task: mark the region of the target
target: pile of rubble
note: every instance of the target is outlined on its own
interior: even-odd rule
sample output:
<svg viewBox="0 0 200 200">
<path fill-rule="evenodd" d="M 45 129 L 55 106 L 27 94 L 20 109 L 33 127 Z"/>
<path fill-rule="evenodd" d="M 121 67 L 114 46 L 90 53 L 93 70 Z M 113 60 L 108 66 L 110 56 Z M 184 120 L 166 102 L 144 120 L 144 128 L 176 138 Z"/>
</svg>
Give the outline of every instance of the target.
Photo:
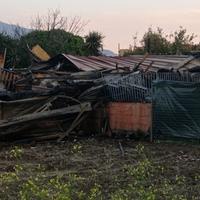
<svg viewBox="0 0 200 200">
<path fill-rule="evenodd" d="M 79 69 L 73 65 L 66 62 L 66 60 L 60 55 L 47 61 L 43 60 L 44 54 L 43 50 L 37 46 L 36 51 L 30 50 L 32 57 L 32 65 L 26 69 L 7 69 L 1 68 L 0 75 L 2 86 L 0 94 L 0 104 L 1 108 L 0 121 L 0 141 L 20 141 L 45 140 L 56 139 L 61 140 L 67 137 L 70 133 L 74 132 L 77 134 L 84 131 L 83 128 L 86 118 L 106 100 L 105 91 L 105 77 L 109 77 L 111 73 L 116 75 L 120 72 L 127 73 L 127 70 L 121 70 L 114 68 L 109 69 L 105 67 L 93 70 L 88 69 L 88 70 Z"/>
<path fill-rule="evenodd" d="M 108 100 L 122 102 L 148 102 L 151 95 L 151 90 L 152 82 L 158 78 L 165 80 L 176 80 L 188 78 L 195 79 L 200 79 L 200 61 L 194 56 L 133 56 L 125 58 L 123 57 L 84 57 L 60 54 L 52 58 L 38 45 L 31 49 L 28 48 L 31 56 L 31 66 L 25 69 L 0 68 L 0 141 L 18 141 L 47 140 L 55 139 L 62 140 L 66 138 L 71 134 L 87 133 L 88 127 L 93 127 L 94 113 Z M 105 130 L 108 126 L 106 114 L 102 120 L 105 124 L 99 129 Z M 186 75 L 185 71 L 190 72 L 190 76 Z"/>
</svg>

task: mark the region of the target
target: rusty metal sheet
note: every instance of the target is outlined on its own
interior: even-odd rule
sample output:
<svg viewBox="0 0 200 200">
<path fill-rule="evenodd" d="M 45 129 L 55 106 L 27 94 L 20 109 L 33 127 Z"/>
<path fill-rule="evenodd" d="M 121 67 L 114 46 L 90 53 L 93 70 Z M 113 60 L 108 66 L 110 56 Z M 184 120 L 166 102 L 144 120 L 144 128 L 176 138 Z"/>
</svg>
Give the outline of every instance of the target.
<svg viewBox="0 0 200 200">
<path fill-rule="evenodd" d="M 139 131 L 142 132 L 147 133 L 149 130 L 151 126 L 151 104 L 147 103 L 130 103 L 112 102 L 107 105 L 107 109 L 109 118 L 109 122 L 111 130 L 115 132 L 125 131 L 134 133 Z"/>
<path fill-rule="evenodd" d="M 71 62 L 82 71 L 88 71 L 106 69 L 112 69 L 116 68 L 116 66 L 124 68 L 127 67 L 132 68 L 136 65 L 143 61 L 140 66 L 140 69 L 147 69 L 150 71 L 156 71 L 163 70 L 167 71 L 174 70 L 178 70 L 180 63 L 182 63 L 189 58 L 187 57 L 189 56 L 149 56 L 145 59 L 143 60 L 144 56 L 139 56 L 119 57 L 115 57 L 95 56 L 91 56 L 87 57 L 83 56 L 75 56 L 63 54 L 63 56 Z M 193 61 L 187 65 L 183 66 L 183 70 L 190 70 L 194 68 L 199 68 L 200 70 L 200 62 L 197 60 Z"/>
<path fill-rule="evenodd" d="M 45 64 L 45 68 L 50 68 L 60 63 L 66 63 L 71 67 L 64 69 L 67 71 L 73 70 L 76 71 L 91 71 L 109 69 L 122 68 L 126 68 L 133 69 L 139 64 L 138 70 L 150 71 L 151 72 L 166 71 L 164 72 L 175 70 L 175 71 L 180 69 L 180 71 L 190 71 L 194 70 L 196 71 L 200 70 L 200 60 L 193 58 L 195 59 L 180 68 L 181 63 L 185 63 L 189 56 L 173 56 L 165 55 L 167 56 L 161 55 L 149 55 L 144 58 L 144 55 L 135 55 L 126 57 L 122 57 L 116 56 L 117 57 L 95 56 L 76 56 L 65 54 L 60 54 L 41 64 Z"/>
</svg>

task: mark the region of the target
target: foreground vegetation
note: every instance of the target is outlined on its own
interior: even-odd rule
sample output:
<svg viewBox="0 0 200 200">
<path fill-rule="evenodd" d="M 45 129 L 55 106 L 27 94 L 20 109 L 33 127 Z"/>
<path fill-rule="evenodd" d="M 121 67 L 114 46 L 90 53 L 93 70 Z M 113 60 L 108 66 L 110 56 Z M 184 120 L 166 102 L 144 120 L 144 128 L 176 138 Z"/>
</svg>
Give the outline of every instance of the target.
<svg viewBox="0 0 200 200">
<path fill-rule="evenodd" d="M 99 199 L 123 200 L 136 199 L 142 200 L 167 199 L 181 200 L 186 199 L 198 199 L 200 186 L 200 174 L 198 170 L 199 162 L 198 158 L 199 154 L 199 146 L 192 146 L 172 144 L 143 144 L 139 143 L 135 144 L 133 141 L 123 142 L 124 154 L 120 150 L 118 141 L 105 141 L 105 142 L 89 139 L 90 140 L 66 142 L 68 144 L 47 144 L 28 146 L 16 146 L 11 148 L 7 147 L 2 148 L 0 156 L 0 199 L 16 199 L 27 200 L 32 199 L 36 200 L 55 199 L 59 200 L 84 199 L 94 200 Z M 193 156 L 187 152 L 189 148 L 193 152 Z"/>
</svg>

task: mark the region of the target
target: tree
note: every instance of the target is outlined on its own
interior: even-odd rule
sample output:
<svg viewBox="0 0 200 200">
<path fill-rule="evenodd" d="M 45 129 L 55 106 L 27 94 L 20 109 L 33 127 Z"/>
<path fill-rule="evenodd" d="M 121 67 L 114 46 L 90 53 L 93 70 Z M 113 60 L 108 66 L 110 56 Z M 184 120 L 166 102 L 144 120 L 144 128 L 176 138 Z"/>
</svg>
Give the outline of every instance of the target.
<svg viewBox="0 0 200 200">
<path fill-rule="evenodd" d="M 136 31 L 135 35 L 131 36 L 133 37 L 133 50 L 137 48 L 138 37 L 138 33 Z"/>
<path fill-rule="evenodd" d="M 156 32 L 151 29 L 153 28 L 149 28 L 147 32 L 144 34 L 142 42 L 144 47 L 144 51 L 149 53 L 150 54 L 168 54 L 170 51 L 170 42 L 166 39 L 168 39 L 166 34 L 165 37 L 163 31 L 161 28 L 157 28 Z"/>
<path fill-rule="evenodd" d="M 103 40 L 104 36 L 100 33 L 95 31 L 91 32 L 89 32 L 89 34 L 85 36 L 85 44 L 86 50 L 88 55 L 91 55 L 96 56 L 101 55 L 101 51 L 103 50 Z"/>
<path fill-rule="evenodd" d="M 193 34 L 189 35 L 188 33 L 187 35 L 187 30 L 184 28 L 180 26 L 179 29 L 180 30 L 175 31 L 173 35 L 174 39 L 173 43 L 172 44 L 172 50 L 173 54 L 181 54 L 185 52 L 190 51 L 192 50 L 194 45 L 193 41 L 196 36 Z"/>
<path fill-rule="evenodd" d="M 200 48 L 200 44 L 194 44 L 194 40 L 196 36 L 193 34 L 188 34 L 186 29 L 182 27 L 181 27 L 176 31 L 172 34 L 166 35 L 168 34 L 164 34 L 163 30 L 161 28 L 157 28 L 156 32 L 150 27 L 144 35 L 139 48 L 135 45 L 137 42 L 137 35 L 133 37 L 134 47 L 133 51 L 128 53 L 129 55 L 138 54 L 145 54 L 146 52 L 150 54 L 182 54 L 187 53 L 194 50 L 194 51 L 198 51 Z"/>
<path fill-rule="evenodd" d="M 6 48 L 7 50 L 6 57 L 6 61 L 5 66 L 10 67 L 15 65 L 17 61 L 16 51 L 17 41 L 18 40 L 14 39 L 7 35 L 3 33 L 0 33 L 0 52 L 3 53 Z"/>
<path fill-rule="evenodd" d="M 84 55 L 84 39 L 81 37 L 65 31 L 57 29 L 59 30 L 54 29 L 56 30 L 44 31 L 34 31 L 26 35 L 21 37 L 19 46 L 22 47 L 18 50 L 18 54 L 20 58 L 20 62 L 19 65 L 23 66 L 27 66 L 30 64 L 28 51 L 27 50 L 27 44 L 31 47 L 37 44 L 38 44 L 47 51 L 50 55 L 50 56 L 54 56 L 60 53 L 63 53 L 75 55 Z"/>
<path fill-rule="evenodd" d="M 52 31 L 50 30 L 62 29 L 66 31 L 67 32 L 72 33 L 75 35 L 79 35 L 83 31 L 85 27 L 88 23 L 88 21 L 85 21 L 81 19 L 82 18 L 78 16 L 70 17 L 62 16 L 61 11 L 60 9 L 49 9 L 47 15 L 43 16 L 40 16 L 39 14 L 33 19 L 32 20 L 31 25 L 32 29 L 37 30 Z"/>
</svg>

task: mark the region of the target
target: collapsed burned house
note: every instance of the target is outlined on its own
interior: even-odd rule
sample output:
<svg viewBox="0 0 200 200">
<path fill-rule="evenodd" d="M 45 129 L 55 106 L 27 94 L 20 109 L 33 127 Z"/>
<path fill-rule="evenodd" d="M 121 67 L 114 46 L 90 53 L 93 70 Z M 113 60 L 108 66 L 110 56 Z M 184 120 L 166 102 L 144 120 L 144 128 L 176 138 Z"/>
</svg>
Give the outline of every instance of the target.
<svg viewBox="0 0 200 200">
<path fill-rule="evenodd" d="M 32 63 L 27 69 L 6 69 L 2 68 L 0 73 L 2 88 L 0 97 L 1 99 L 0 140 L 8 141 L 13 140 L 18 141 L 47 140 L 54 139 L 61 140 L 68 137 L 71 134 L 98 134 L 131 133 L 142 132 L 148 135 L 165 135 L 165 133 L 174 136 L 178 136 L 198 138 L 200 129 L 198 123 L 199 118 L 186 109 L 197 110 L 200 103 L 194 102 L 193 108 L 187 107 L 189 102 L 184 100 L 190 96 L 192 90 L 198 102 L 198 91 L 200 76 L 200 61 L 198 57 L 194 56 L 148 56 L 113 57 L 93 56 L 89 57 L 60 54 L 54 57 L 50 58 L 40 48 L 36 48 L 30 51 Z M 177 133 L 181 130 L 173 122 L 165 123 L 173 115 L 177 115 L 182 117 L 180 123 L 191 120 L 195 129 L 188 125 L 188 128 L 183 135 Z M 169 112 L 166 118 L 163 113 L 167 113 L 166 108 Z M 173 113 L 174 106 L 176 109 L 177 113 Z M 186 132 L 190 130 L 190 135 Z"/>
</svg>

